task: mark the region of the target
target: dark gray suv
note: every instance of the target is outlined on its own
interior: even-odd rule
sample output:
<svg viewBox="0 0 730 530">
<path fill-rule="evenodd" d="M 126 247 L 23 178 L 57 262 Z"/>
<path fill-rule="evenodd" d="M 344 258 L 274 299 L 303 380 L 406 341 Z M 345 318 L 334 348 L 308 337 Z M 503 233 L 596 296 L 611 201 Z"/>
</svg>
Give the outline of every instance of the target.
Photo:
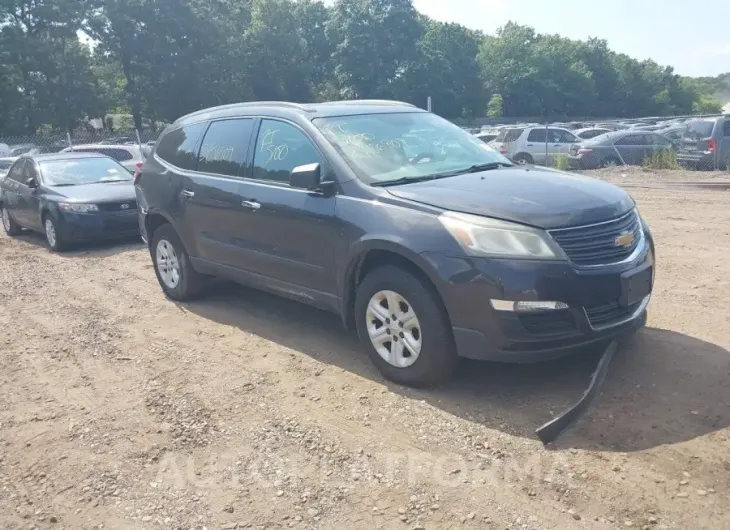
<svg viewBox="0 0 730 530">
<path fill-rule="evenodd" d="M 459 357 L 514 362 L 530 362 L 568 354 L 632 333 L 644 324 L 654 277 L 654 255 L 651 235 L 628 193 L 608 183 L 544 168 L 517 166 L 469 133 L 435 115 L 403 103 L 384 101 L 352 101 L 302 105 L 273 102 L 239 104 L 208 109 L 183 117 L 166 129 L 135 179 L 142 235 L 147 240 L 159 284 L 170 299 L 183 301 L 202 294 L 210 276 L 218 276 L 274 292 L 339 314 L 347 327 L 356 329 L 370 357 L 385 376 L 406 385 L 432 384 L 449 376 Z"/>
<path fill-rule="evenodd" d="M 695 119 L 688 121 L 679 143 L 680 148 L 676 158 L 681 165 L 692 169 L 713 170 L 730 170 L 730 116 L 713 118 Z"/>
</svg>

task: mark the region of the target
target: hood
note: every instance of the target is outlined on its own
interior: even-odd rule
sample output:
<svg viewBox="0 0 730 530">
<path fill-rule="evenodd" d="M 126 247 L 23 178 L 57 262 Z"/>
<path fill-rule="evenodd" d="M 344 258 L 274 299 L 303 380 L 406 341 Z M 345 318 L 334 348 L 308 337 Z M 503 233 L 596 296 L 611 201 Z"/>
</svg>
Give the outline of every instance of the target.
<svg viewBox="0 0 730 530">
<path fill-rule="evenodd" d="M 123 182 L 112 182 L 71 186 L 54 187 L 50 186 L 44 188 L 45 194 L 50 198 L 69 202 L 92 203 L 135 201 L 136 199 L 134 184 L 132 180 Z"/>
<path fill-rule="evenodd" d="M 386 188 L 393 196 L 453 211 L 491 217 L 547 229 L 595 223 L 618 217 L 634 207 L 634 202 L 626 192 L 618 187 L 600 180 L 541 167 L 512 167 Z"/>
</svg>

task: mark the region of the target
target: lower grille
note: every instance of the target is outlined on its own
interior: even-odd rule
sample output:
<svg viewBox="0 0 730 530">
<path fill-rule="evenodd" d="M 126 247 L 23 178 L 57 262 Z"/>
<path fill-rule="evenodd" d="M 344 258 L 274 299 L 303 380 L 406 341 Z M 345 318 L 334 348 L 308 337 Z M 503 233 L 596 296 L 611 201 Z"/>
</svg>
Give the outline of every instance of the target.
<svg viewBox="0 0 730 530">
<path fill-rule="evenodd" d="M 628 318 L 635 312 L 642 302 L 641 301 L 627 307 L 622 306 L 618 300 L 594 306 L 585 307 L 585 311 L 590 324 L 594 327 L 606 327 L 620 322 Z"/>
<path fill-rule="evenodd" d="M 573 263 L 579 266 L 591 266 L 617 263 L 629 257 L 636 249 L 642 238 L 641 224 L 636 212 L 632 211 L 622 217 L 603 223 L 579 227 L 551 230 L 550 234 Z"/>
<path fill-rule="evenodd" d="M 549 335 L 560 334 L 572 331 L 576 329 L 575 321 L 570 311 L 564 310 L 555 311 L 526 314 L 520 314 L 519 317 L 520 322 L 524 329 L 530 333 L 537 335 Z"/>
</svg>

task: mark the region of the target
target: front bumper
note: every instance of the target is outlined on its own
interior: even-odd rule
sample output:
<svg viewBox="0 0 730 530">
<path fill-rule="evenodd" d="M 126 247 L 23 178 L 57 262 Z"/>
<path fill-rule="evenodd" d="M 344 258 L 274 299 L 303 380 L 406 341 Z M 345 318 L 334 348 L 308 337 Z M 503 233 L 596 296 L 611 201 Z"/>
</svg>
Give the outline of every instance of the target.
<svg viewBox="0 0 730 530">
<path fill-rule="evenodd" d="M 110 212 L 78 213 L 64 212 L 59 215 L 60 230 L 64 239 L 68 241 L 78 241 L 112 239 L 139 236 L 138 213 L 136 209 L 123 212 Z"/>
<path fill-rule="evenodd" d="M 645 325 L 650 295 L 625 308 L 620 302 L 623 273 L 654 265 L 653 244 L 648 234 L 645 247 L 633 262 L 580 271 L 567 262 L 551 262 L 455 257 L 429 253 L 422 254 L 438 274 L 437 285 L 449 315 L 459 356 L 474 359 L 524 363 L 551 359 L 579 352 L 589 346 L 630 335 Z M 492 308 L 490 300 L 539 301 L 560 301 L 568 305 L 569 309 L 530 313 L 499 311 Z"/>
</svg>

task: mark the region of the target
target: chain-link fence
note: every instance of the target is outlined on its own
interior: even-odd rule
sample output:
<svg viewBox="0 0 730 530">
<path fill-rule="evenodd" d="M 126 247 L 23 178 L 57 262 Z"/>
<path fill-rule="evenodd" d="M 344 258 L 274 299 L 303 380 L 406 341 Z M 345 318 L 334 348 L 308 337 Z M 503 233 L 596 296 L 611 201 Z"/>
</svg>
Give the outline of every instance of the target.
<svg viewBox="0 0 730 530">
<path fill-rule="evenodd" d="M 99 131 L 86 131 L 70 134 L 65 133 L 24 136 L 12 136 L 6 137 L 0 136 L 0 157 L 13 157 L 25 154 L 40 154 L 58 152 L 72 146 L 78 147 L 85 145 L 124 145 L 139 144 L 151 146 L 157 139 L 160 131 L 139 131 L 135 130 L 127 131 L 115 131 L 101 130 Z"/>
<path fill-rule="evenodd" d="M 711 171 L 730 171 L 730 115 L 693 115 L 656 117 L 636 119 L 571 119 L 556 121 L 540 119 L 489 118 L 455 122 L 518 163 L 533 163 L 565 169 L 592 169 L 617 165 L 638 165 L 658 169 L 684 169 Z"/>
</svg>

